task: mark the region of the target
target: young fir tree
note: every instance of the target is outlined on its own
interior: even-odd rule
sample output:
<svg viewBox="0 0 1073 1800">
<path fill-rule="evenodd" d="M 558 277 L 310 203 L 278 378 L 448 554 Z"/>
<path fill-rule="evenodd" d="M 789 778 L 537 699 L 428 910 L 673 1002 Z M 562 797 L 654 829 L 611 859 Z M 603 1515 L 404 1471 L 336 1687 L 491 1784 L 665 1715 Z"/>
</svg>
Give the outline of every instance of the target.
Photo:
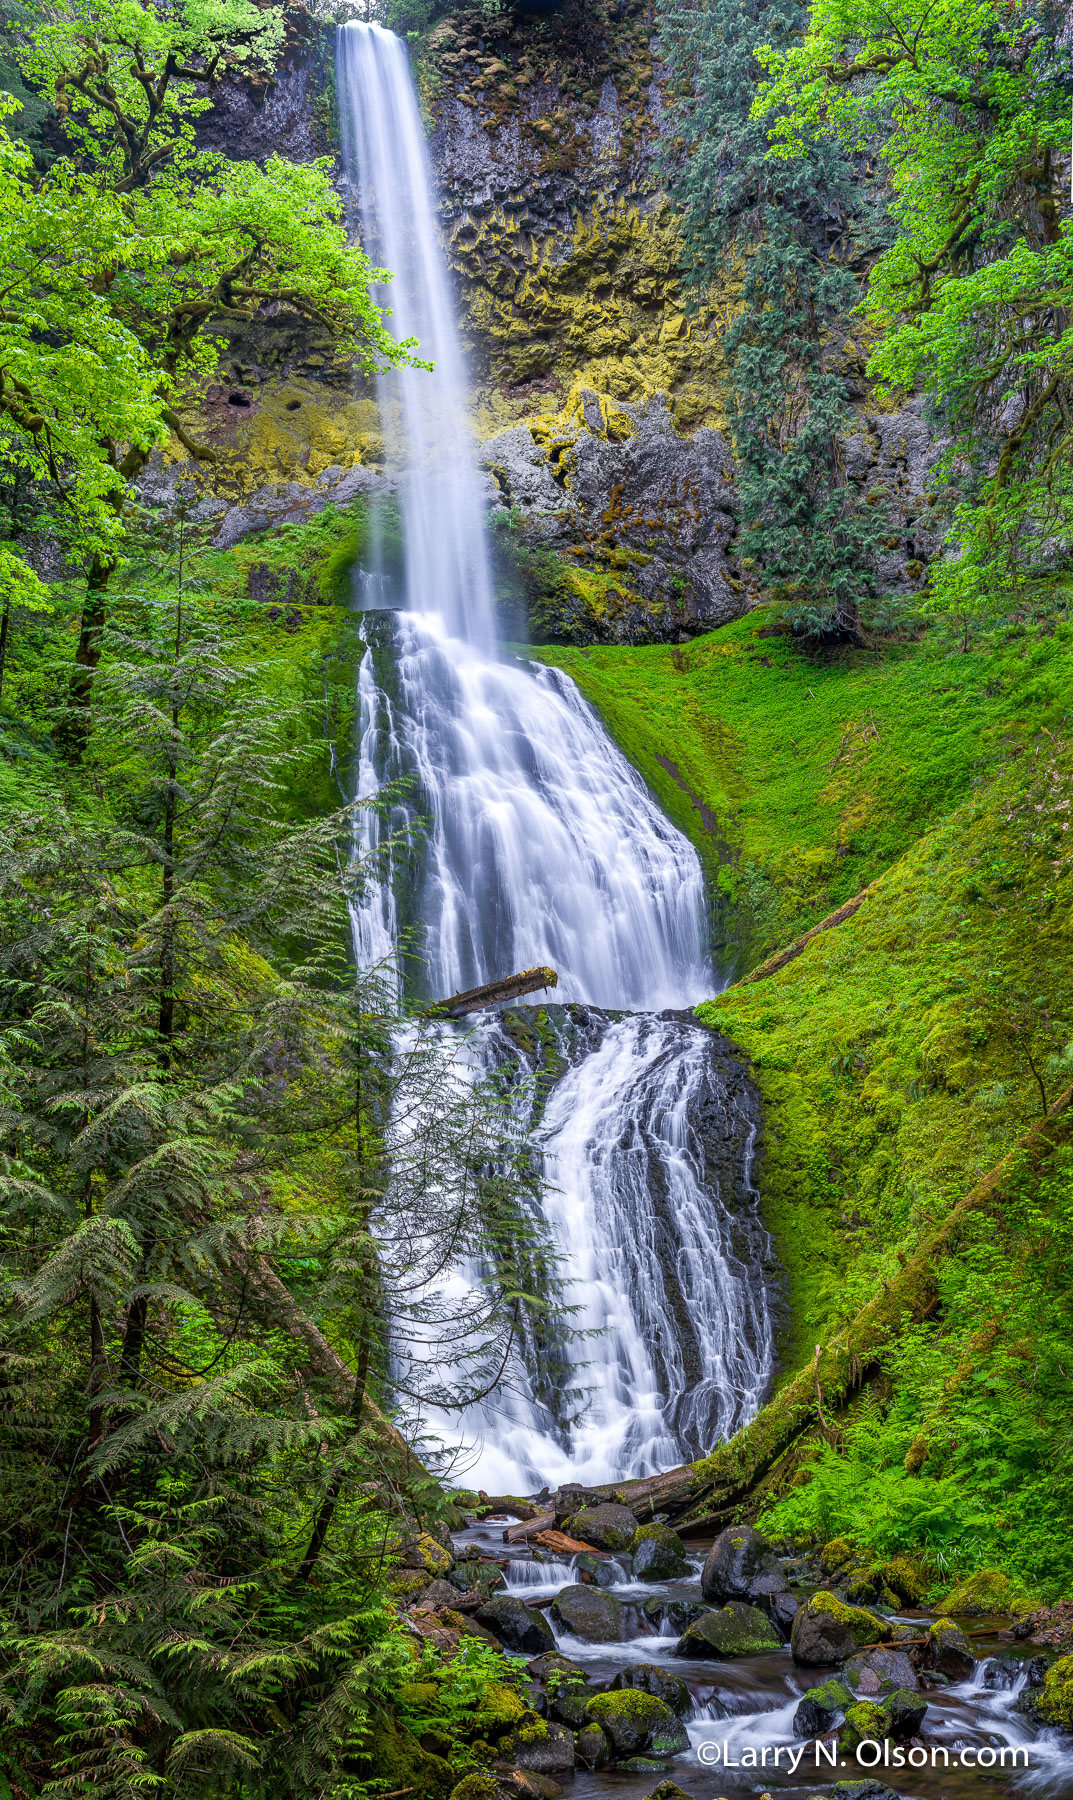
<svg viewBox="0 0 1073 1800">
<path fill-rule="evenodd" d="M 714 283 L 740 278 L 742 307 L 722 338 L 729 380 L 729 419 L 737 456 L 744 521 L 740 547 L 745 567 L 755 566 L 764 596 L 786 604 L 795 631 L 815 642 L 858 638 L 860 606 L 875 590 L 875 561 L 882 520 L 847 479 L 840 440 L 850 423 L 847 381 L 834 365 L 847 318 L 860 299 L 854 239 L 860 200 L 852 169 L 836 144 L 820 133 L 791 164 L 771 159 L 767 127 L 750 116 L 763 71 L 757 52 L 765 45 L 792 44 L 806 28 L 807 8 L 790 0 L 692 0 L 687 6 L 669 2 L 662 19 L 661 42 L 677 83 L 671 123 L 681 145 L 666 159 L 671 193 L 681 210 L 689 283 L 700 300 Z"/>
<path fill-rule="evenodd" d="M 281 705 L 268 669 L 241 665 L 179 568 L 175 579 L 118 603 L 93 695 L 92 791 L 10 818 L 0 859 L 0 1134 L 0 1370 L 1 1729 L 21 1788 L 54 1782 L 93 1794 L 324 1794 L 361 1749 L 370 1707 L 406 1659 L 388 1631 L 377 1576 L 406 1517 L 430 1504 L 430 1479 L 387 1414 L 400 1372 L 406 1400 L 463 1403 L 501 1368 L 522 1296 L 517 1272 L 533 1249 L 526 1211 L 534 1177 L 510 1107 L 469 1069 L 443 1028 L 395 1015 L 381 973 L 351 968 L 345 889 L 356 882 L 349 811 L 297 827 L 287 819 L 288 784 L 311 751 L 305 710 Z M 442 1272 L 468 1256 L 483 1258 L 488 1278 L 480 1299 L 451 1305 L 436 1298 Z M 420 1338 L 421 1357 L 392 1355 L 392 1333 Z"/>
</svg>

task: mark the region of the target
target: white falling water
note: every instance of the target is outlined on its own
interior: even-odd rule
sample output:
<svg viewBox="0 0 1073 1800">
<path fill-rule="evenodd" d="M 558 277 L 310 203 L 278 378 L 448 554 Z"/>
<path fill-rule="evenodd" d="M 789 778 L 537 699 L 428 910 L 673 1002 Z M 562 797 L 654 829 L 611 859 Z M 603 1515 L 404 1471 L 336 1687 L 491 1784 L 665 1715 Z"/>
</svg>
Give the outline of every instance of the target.
<svg viewBox="0 0 1073 1800">
<path fill-rule="evenodd" d="M 400 778 L 410 784 L 385 826 L 422 821 L 420 854 L 405 858 L 354 915 L 361 960 L 378 963 L 402 934 L 417 934 L 421 960 L 408 977 L 415 989 L 439 996 L 542 963 L 560 972 L 555 998 L 644 1013 L 690 1006 L 716 987 L 707 953 L 703 875 L 693 846 L 671 826 L 567 676 L 497 655 L 481 497 L 466 439 L 463 369 L 436 225 L 430 172 L 404 46 L 379 26 L 351 24 L 339 29 L 337 62 L 346 170 L 354 220 L 367 250 L 394 272 L 388 295 L 396 337 L 416 337 L 435 370 L 408 370 L 381 378 L 382 413 L 398 459 L 406 560 L 401 612 L 369 613 L 359 685 L 360 795 Z M 552 1185 L 545 1212 L 592 1337 L 577 1337 L 573 1363 L 584 1402 L 569 1419 L 537 1404 L 525 1368 L 461 1423 L 479 1450 L 464 1479 L 498 1491 L 523 1492 L 542 1481 L 600 1481 L 666 1466 L 709 1445 L 756 1410 L 771 1370 L 771 1329 L 758 1263 L 766 1248 L 750 1194 L 745 1226 L 733 1223 L 689 1115 L 711 1077 L 711 1038 L 687 1021 L 640 1018 L 611 1023 L 554 1090 L 539 1135 Z M 739 1117 L 744 1191 L 754 1123 Z M 369 818 L 363 848 L 373 849 L 384 826 Z M 456 1418 L 441 1421 L 445 1434 L 458 1435 Z"/>
</svg>

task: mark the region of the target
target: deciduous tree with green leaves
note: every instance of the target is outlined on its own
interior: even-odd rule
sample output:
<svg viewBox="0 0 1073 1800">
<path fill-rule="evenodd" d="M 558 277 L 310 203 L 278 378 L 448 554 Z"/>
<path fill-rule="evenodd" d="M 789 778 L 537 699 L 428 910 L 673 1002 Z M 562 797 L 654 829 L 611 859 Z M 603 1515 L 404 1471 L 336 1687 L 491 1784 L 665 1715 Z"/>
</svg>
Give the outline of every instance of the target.
<svg viewBox="0 0 1073 1800">
<path fill-rule="evenodd" d="M 205 389 L 219 366 L 221 326 L 246 323 L 264 307 L 327 332 L 365 367 L 407 358 L 411 345 L 395 345 L 370 294 L 370 282 L 385 278 L 349 240 L 326 161 L 297 166 L 273 157 L 262 167 L 197 149 L 196 126 L 220 81 L 270 67 L 282 39 L 281 11 L 240 0 L 188 0 L 164 9 L 142 0 L 82 0 L 72 8 L 41 8 L 17 48 L 22 69 L 55 108 L 71 151 L 36 180 L 28 154 L 9 142 L 0 146 L 23 232 L 0 246 L 0 275 L 8 280 L 9 305 L 0 322 L 0 369 L 12 368 L 0 391 L 0 420 L 20 449 L 74 509 L 90 566 L 72 698 L 83 710 L 99 657 L 108 581 L 117 559 L 127 492 L 167 428 L 176 434 L 192 456 L 212 461 L 214 452 L 185 431 L 179 412 Z"/>
</svg>

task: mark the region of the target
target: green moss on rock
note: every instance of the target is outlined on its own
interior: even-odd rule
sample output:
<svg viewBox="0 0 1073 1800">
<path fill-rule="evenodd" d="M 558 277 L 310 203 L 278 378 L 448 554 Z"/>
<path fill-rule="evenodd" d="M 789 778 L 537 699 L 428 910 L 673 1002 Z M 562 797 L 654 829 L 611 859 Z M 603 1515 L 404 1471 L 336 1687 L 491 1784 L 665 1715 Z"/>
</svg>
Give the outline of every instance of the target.
<svg viewBox="0 0 1073 1800">
<path fill-rule="evenodd" d="M 1045 1673 L 1041 1692 L 1036 1702 L 1037 1711 L 1046 1722 L 1065 1731 L 1073 1731 L 1073 1655 L 1067 1655 L 1056 1660 Z"/>
<path fill-rule="evenodd" d="M 944 1614 L 957 1615 L 984 1616 L 1008 1613 L 1012 1608 L 1014 1597 L 1009 1578 L 999 1570 L 984 1569 L 958 1583 L 941 1601 L 941 1610 Z"/>
</svg>

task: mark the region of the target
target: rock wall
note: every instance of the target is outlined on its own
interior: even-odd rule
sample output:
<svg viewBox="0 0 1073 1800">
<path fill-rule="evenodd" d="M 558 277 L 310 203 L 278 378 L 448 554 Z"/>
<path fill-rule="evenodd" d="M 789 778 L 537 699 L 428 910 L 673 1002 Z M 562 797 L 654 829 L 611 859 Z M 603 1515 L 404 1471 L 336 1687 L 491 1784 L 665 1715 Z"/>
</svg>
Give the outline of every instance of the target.
<svg viewBox="0 0 1073 1800">
<path fill-rule="evenodd" d="M 569 1 L 551 13 L 460 11 L 446 16 L 413 52 L 474 388 L 474 421 L 492 509 L 505 510 L 525 560 L 533 637 L 588 641 L 676 641 L 727 622 L 755 600 L 755 589 L 734 559 L 739 506 L 727 433 L 721 335 L 740 301 L 735 268 L 700 310 L 686 308 L 680 274 L 681 239 L 661 188 L 659 155 L 668 149 L 661 73 L 653 62 L 649 10 L 637 0 Z M 222 380 L 190 423 L 209 437 L 220 459 L 208 480 L 236 518 L 288 516 L 331 495 L 390 486 L 374 394 L 326 344 L 263 319 L 225 343 Z M 886 506 L 890 522 L 881 577 L 886 590 L 912 591 L 940 546 L 923 493 L 936 451 L 917 406 L 887 412 L 869 395 L 853 340 L 831 347 L 847 369 L 861 422 L 845 444 L 849 477 Z M 296 9 L 273 83 L 226 87 L 199 128 L 205 145 L 261 160 L 275 151 L 300 160 L 330 152 L 335 141 L 331 30 Z M 189 469 L 177 447 L 152 473 L 158 487 Z"/>
</svg>

